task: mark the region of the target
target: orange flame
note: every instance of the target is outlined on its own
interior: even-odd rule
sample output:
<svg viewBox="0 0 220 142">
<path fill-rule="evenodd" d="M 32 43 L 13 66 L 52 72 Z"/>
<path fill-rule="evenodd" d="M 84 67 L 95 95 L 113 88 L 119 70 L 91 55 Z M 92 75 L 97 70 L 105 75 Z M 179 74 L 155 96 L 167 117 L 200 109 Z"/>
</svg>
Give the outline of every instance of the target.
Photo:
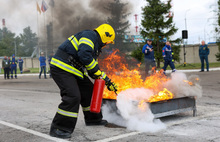
<svg viewBox="0 0 220 142">
<path fill-rule="evenodd" d="M 145 110 L 146 108 L 146 103 L 145 105 L 146 100 L 141 100 L 138 105 L 138 108 L 141 110 Z"/>
<path fill-rule="evenodd" d="M 146 78 L 145 81 L 142 78 L 141 73 L 139 69 L 140 68 L 140 64 L 136 64 L 136 68 L 130 66 L 129 67 L 126 61 L 125 55 L 121 56 L 118 54 L 118 50 L 114 50 L 112 54 L 102 60 L 99 61 L 100 68 L 105 71 L 108 77 L 114 82 L 118 85 L 118 93 L 119 93 L 130 88 L 144 88 L 154 90 L 152 91 L 156 94 L 154 95 L 148 99 L 149 102 L 153 102 L 157 100 L 157 101 L 170 99 L 173 98 L 173 94 L 163 87 L 164 82 L 168 81 L 169 80 L 164 74 L 160 72 L 156 72 L 155 68 L 154 70 L 153 68 L 152 75 Z M 103 99 L 116 99 L 117 96 L 116 96 L 114 92 L 109 92 L 105 87 Z"/>
<path fill-rule="evenodd" d="M 172 93 L 165 88 L 164 89 L 164 90 L 159 92 L 158 94 L 151 96 L 148 100 L 148 102 L 154 102 L 166 100 L 172 99 L 174 97 Z"/>
<path fill-rule="evenodd" d="M 194 85 L 193 82 L 191 82 L 187 80 L 182 80 L 187 83 L 191 86 Z"/>
</svg>

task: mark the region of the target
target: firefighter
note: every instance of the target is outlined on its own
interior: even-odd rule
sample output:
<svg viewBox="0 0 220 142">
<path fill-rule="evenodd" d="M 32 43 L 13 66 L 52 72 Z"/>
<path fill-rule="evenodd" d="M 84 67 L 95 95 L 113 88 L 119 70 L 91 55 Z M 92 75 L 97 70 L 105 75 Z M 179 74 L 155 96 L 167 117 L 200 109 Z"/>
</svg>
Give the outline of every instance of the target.
<svg viewBox="0 0 220 142">
<path fill-rule="evenodd" d="M 167 41 L 165 46 L 163 47 L 162 52 L 163 57 L 164 61 L 164 67 L 162 69 L 163 72 L 166 76 L 166 72 L 165 74 L 167 66 L 170 65 L 170 66 L 172 70 L 172 72 L 175 72 L 176 71 L 175 66 L 173 62 L 174 61 L 172 57 L 173 55 L 173 53 L 170 42 L 168 41 Z"/>
<path fill-rule="evenodd" d="M 145 67 L 145 75 L 146 77 L 150 75 L 148 74 L 150 66 L 152 67 L 152 71 L 154 68 L 154 70 L 156 69 L 156 65 L 155 60 L 154 52 L 152 44 L 152 39 L 147 39 L 147 44 L 144 45 L 142 49 L 143 54 L 144 52 Z"/>
<path fill-rule="evenodd" d="M 15 56 L 13 53 L 11 63 L 11 79 L 13 79 L 13 72 L 14 70 L 16 80 L 17 78 L 17 59 L 16 61 Z"/>
<path fill-rule="evenodd" d="M 108 121 L 101 119 L 103 118 L 102 113 L 90 113 L 90 103 L 92 95 L 93 88 L 93 84 L 88 77 L 88 74 L 91 78 L 96 79 L 100 78 L 104 80 L 108 90 L 113 91 L 117 91 L 117 85 L 108 78 L 104 72 L 100 70 L 98 65 L 97 58 L 101 52 L 102 48 L 111 43 L 112 44 L 114 43 L 115 35 L 114 29 L 110 25 L 106 24 L 102 24 L 97 28 L 94 31 L 90 30 L 85 30 L 78 33 L 69 37 L 66 41 L 59 46 L 57 52 L 52 58 L 50 63 L 51 67 L 51 74 L 53 79 L 56 83 L 60 90 L 60 94 L 62 98 L 62 102 L 59 104 L 57 112 L 52 122 L 50 130 L 50 135 L 55 137 L 64 138 L 70 138 L 72 133 L 74 130 L 77 121 L 79 106 L 81 104 L 84 115 L 85 123 L 87 126 L 100 125 L 106 125 Z"/>
</svg>

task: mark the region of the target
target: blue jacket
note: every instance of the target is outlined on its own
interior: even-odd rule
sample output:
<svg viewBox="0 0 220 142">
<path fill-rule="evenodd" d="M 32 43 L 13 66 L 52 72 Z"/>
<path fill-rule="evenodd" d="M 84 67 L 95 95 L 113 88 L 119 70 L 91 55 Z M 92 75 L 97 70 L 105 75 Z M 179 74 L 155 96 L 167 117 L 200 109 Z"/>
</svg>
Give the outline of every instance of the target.
<svg viewBox="0 0 220 142">
<path fill-rule="evenodd" d="M 40 56 L 39 59 L 40 63 L 40 67 L 45 66 L 46 66 L 46 58 L 44 56 Z"/>
<path fill-rule="evenodd" d="M 10 60 L 11 67 L 17 67 L 17 60 L 14 58 L 12 58 L 11 62 Z"/>
<path fill-rule="evenodd" d="M 145 59 L 154 60 L 155 59 L 154 55 L 154 51 L 152 51 L 150 53 L 149 49 L 152 49 L 153 50 L 153 46 L 151 45 L 145 44 L 142 49 L 142 51 L 144 54 Z"/>
<path fill-rule="evenodd" d="M 208 46 L 206 44 L 204 45 L 200 45 L 199 48 L 199 56 L 208 56 L 210 51 Z"/>
<path fill-rule="evenodd" d="M 162 54 L 164 58 L 164 60 L 172 60 L 172 51 L 173 53 L 171 46 L 165 45 L 162 50 Z"/>
<path fill-rule="evenodd" d="M 23 64 L 23 59 L 19 60 L 21 59 L 18 59 L 19 66 L 22 66 Z"/>
</svg>

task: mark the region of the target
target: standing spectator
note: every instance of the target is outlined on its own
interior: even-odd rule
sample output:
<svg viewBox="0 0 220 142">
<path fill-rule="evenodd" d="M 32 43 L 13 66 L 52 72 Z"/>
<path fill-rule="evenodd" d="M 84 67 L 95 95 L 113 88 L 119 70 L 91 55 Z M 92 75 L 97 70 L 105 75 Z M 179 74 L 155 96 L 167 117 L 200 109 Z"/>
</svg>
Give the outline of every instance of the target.
<svg viewBox="0 0 220 142">
<path fill-rule="evenodd" d="M 201 62 L 201 71 L 199 72 L 204 72 L 204 61 L 205 59 L 206 63 L 207 72 L 209 72 L 209 67 L 208 56 L 210 52 L 209 47 L 206 45 L 204 39 L 201 43 L 203 44 L 199 46 L 199 54 Z"/>
<path fill-rule="evenodd" d="M 9 78 L 10 64 L 10 62 L 7 58 L 7 56 L 4 56 L 4 59 L 2 61 L 2 67 L 4 70 L 4 79 L 6 79 L 6 76 L 8 80 Z"/>
<path fill-rule="evenodd" d="M 16 61 L 15 56 L 13 53 L 11 63 L 11 79 L 13 79 L 13 70 L 15 73 L 15 77 L 17 80 L 17 59 Z"/>
<path fill-rule="evenodd" d="M 165 46 L 163 47 L 162 52 L 163 57 L 164 61 L 164 67 L 162 68 L 164 73 L 165 74 L 167 66 L 170 65 L 170 66 L 172 70 L 172 72 L 175 72 L 176 71 L 173 61 L 172 57 L 173 53 L 170 42 L 168 41 L 167 41 Z"/>
<path fill-rule="evenodd" d="M 44 72 L 44 78 L 47 79 L 46 74 L 46 59 L 43 52 L 41 52 L 41 56 L 39 58 L 41 70 L 39 75 L 39 79 L 41 79 L 41 76 L 43 70 Z"/>
<path fill-rule="evenodd" d="M 22 75 L 23 71 L 23 58 L 22 60 L 20 56 L 18 60 L 20 72 Z"/>
<path fill-rule="evenodd" d="M 50 68 L 50 63 L 52 58 L 54 55 L 54 53 L 52 51 L 51 53 L 48 60 L 49 66 Z M 49 72 L 49 77 L 52 78 L 50 69 Z"/>
<path fill-rule="evenodd" d="M 145 66 L 145 76 L 146 74 L 145 78 L 146 77 L 150 74 L 148 74 L 150 66 L 151 64 L 152 68 L 152 69 L 156 69 L 155 59 L 154 54 L 153 46 L 151 45 L 152 43 L 152 39 L 147 39 L 147 44 L 144 45 L 142 49 L 143 54 L 144 52 Z"/>
</svg>

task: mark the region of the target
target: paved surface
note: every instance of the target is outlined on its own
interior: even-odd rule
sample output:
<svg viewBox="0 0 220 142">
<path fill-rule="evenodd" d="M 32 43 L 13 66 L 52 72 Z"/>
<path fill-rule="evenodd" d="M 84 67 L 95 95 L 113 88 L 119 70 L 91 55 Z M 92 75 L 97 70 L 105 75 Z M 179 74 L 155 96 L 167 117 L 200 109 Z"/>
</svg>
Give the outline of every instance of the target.
<svg viewBox="0 0 220 142">
<path fill-rule="evenodd" d="M 38 79 L 37 76 L 18 76 L 18 79 L 10 80 L 4 80 L 2 76 L 0 78 L 0 107 L 1 111 L 0 116 L 0 142 L 39 142 L 62 141 L 86 142 L 91 141 L 120 141 L 124 142 L 131 141 L 146 141 L 153 142 L 151 141 L 159 142 L 163 141 L 176 142 L 189 142 L 193 141 L 198 142 L 220 142 L 220 71 L 200 72 L 187 73 L 188 75 L 192 74 L 196 74 L 200 76 L 203 89 L 203 97 L 197 100 L 197 117 L 192 117 L 192 112 L 187 112 L 172 116 L 166 117 L 161 120 L 167 125 L 167 129 L 154 133 L 143 133 L 131 131 L 121 128 L 107 128 L 102 126 L 90 127 L 85 126 L 82 113 L 80 113 L 76 128 L 71 139 L 63 140 L 51 137 L 48 134 L 51 121 L 57 109 L 57 106 L 60 102 L 59 91 L 52 79 Z"/>
</svg>

